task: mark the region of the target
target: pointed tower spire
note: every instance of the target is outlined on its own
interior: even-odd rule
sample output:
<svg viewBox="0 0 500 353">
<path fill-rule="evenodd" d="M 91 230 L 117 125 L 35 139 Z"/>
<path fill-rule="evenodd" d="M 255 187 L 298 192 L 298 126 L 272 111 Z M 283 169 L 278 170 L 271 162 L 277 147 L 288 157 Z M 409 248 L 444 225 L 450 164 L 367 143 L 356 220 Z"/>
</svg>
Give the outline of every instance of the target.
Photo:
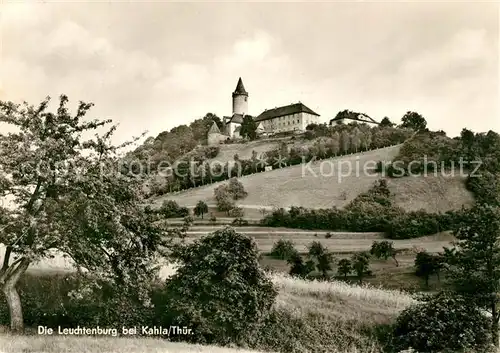
<svg viewBox="0 0 500 353">
<path fill-rule="evenodd" d="M 240 77 L 237 84 L 236 88 L 233 94 L 248 95 L 248 92 L 245 90 L 241 77 Z"/>
</svg>

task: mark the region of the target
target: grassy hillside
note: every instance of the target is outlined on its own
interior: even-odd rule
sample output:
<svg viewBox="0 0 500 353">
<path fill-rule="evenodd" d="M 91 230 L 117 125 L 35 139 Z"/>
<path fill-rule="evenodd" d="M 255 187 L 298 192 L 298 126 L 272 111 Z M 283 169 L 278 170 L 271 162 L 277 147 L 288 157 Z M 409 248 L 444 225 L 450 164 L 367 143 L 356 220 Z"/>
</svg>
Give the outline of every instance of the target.
<svg viewBox="0 0 500 353">
<path fill-rule="evenodd" d="M 420 209 L 424 209 L 429 212 L 444 212 L 449 210 L 458 209 L 462 206 L 472 206 L 474 202 L 474 195 L 466 189 L 465 185 L 466 177 L 461 176 L 457 175 L 452 177 L 445 177 L 441 175 L 433 175 L 414 177 L 407 177 L 394 179 L 388 178 L 388 186 L 395 197 L 395 204 L 402 207 L 408 211 L 416 211 Z"/>
<path fill-rule="evenodd" d="M 230 162 L 234 161 L 234 155 L 237 154 L 240 159 L 250 159 L 254 150 L 259 154 L 272 150 L 278 147 L 280 142 L 288 139 L 271 139 L 251 141 L 246 143 L 242 143 L 226 144 L 220 145 L 220 149 L 219 153 L 216 158 L 211 159 L 218 161 L 223 164 L 229 161 Z"/>
<path fill-rule="evenodd" d="M 349 285 L 341 282 L 308 282 L 291 278 L 283 275 L 275 274 L 271 278 L 280 291 L 275 306 L 287 321 L 280 321 L 272 333 L 263 330 L 262 334 L 272 335 L 273 342 L 288 346 L 290 352 L 370 353 L 381 352 L 377 344 L 367 331 L 377 324 L 385 324 L 391 322 L 401 310 L 414 302 L 410 296 L 401 292 Z M 218 347 L 171 343 L 163 340 L 139 338 L 87 337 L 76 337 L 18 336 L 0 335 L 1 352 L 32 352 L 75 353 L 106 352 L 110 353 L 127 352 L 133 353 L 158 352 L 168 353 L 172 352 L 237 353 L 252 352 L 247 350 L 226 349 Z"/>
<path fill-rule="evenodd" d="M 249 210 L 257 210 L 263 206 L 270 208 L 277 207 L 302 206 L 308 208 L 328 208 L 334 206 L 343 207 L 361 193 L 368 191 L 373 184 L 382 175 L 372 171 L 373 164 L 381 160 L 389 161 L 394 159 L 399 153 L 401 145 L 386 148 L 314 163 L 310 165 L 310 169 L 300 165 L 242 177 L 240 179 L 249 195 L 237 203 Z M 446 177 L 429 175 L 417 177 L 390 179 L 389 186 L 396 197 L 395 203 L 407 210 L 414 210 L 422 208 L 432 211 L 445 211 L 459 208 L 463 205 L 470 205 L 473 201 L 473 195 L 465 189 L 464 180 L 459 177 Z M 219 184 L 211 184 L 175 194 L 167 195 L 155 199 L 154 203 L 159 206 L 164 200 L 176 200 L 180 205 L 193 206 L 199 199 L 214 205 L 213 190 Z M 251 212 L 253 217 L 258 216 L 258 212 Z M 365 173 L 363 167 L 369 172 Z"/>
</svg>

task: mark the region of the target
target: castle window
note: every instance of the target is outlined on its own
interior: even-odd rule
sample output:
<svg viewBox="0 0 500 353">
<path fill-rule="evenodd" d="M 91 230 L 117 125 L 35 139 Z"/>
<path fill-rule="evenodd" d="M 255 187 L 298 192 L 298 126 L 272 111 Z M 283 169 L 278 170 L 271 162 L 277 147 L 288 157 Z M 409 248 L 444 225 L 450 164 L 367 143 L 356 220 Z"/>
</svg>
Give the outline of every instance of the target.
<svg viewBox="0 0 500 353">
<path fill-rule="evenodd" d="M 246 103 L 247 101 L 247 97 L 245 95 L 244 100 Z"/>
</svg>

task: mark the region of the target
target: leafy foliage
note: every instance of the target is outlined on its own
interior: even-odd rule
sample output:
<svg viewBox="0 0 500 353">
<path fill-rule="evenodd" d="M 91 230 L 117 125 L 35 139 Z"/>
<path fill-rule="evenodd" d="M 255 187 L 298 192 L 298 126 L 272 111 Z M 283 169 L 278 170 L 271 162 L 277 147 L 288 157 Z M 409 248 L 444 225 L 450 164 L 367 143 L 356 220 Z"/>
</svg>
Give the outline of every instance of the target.
<svg viewBox="0 0 500 353">
<path fill-rule="evenodd" d="M 355 272 L 357 276 L 360 283 L 362 283 L 363 278 L 367 275 L 371 274 L 371 272 L 369 268 L 369 261 L 370 257 L 369 253 L 365 252 L 360 252 L 353 255 L 351 260 L 353 269 Z"/>
<path fill-rule="evenodd" d="M 439 213 L 428 213 L 424 211 L 406 212 L 399 207 L 393 205 L 393 201 L 385 180 L 383 179 L 374 183 L 373 187 L 367 192 L 359 195 L 342 210 L 335 207 L 327 209 L 308 209 L 301 207 L 291 207 L 290 210 L 276 209 L 270 214 L 264 217 L 261 223 L 267 226 L 309 229 L 320 229 L 359 232 L 385 232 L 388 238 L 395 239 L 408 239 L 432 234 L 449 229 L 460 216 L 463 211 L 450 211 L 443 214 Z"/>
<path fill-rule="evenodd" d="M 308 255 L 310 259 L 314 261 L 315 266 L 318 271 L 322 274 L 323 278 L 328 278 L 328 271 L 331 271 L 332 269 L 333 256 L 328 250 L 322 243 L 318 241 L 313 241 L 308 247 Z"/>
<path fill-rule="evenodd" d="M 235 207 L 235 203 L 233 197 L 229 191 L 227 185 L 220 185 L 214 190 L 214 194 L 217 205 L 218 210 L 221 211 L 227 212 L 229 215 L 229 211 Z"/>
<path fill-rule="evenodd" d="M 338 263 L 338 267 L 337 271 L 339 276 L 343 276 L 345 278 L 353 271 L 353 267 L 351 262 L 350 259 L 347 259 L 343 258 L 345 259 L 340 259 Z"/>
<path fill-rule="evenodd" d="M 401 120 L 402 122 L 401 127 L 404 128 L 410 128 L 416 131 L 421 131 L 425 129 L 427 125 L 427 122 L 423 116 L 415 112 L 408 111 L 402 118 Z"/>
<path fill-rule="evenodd" d="M 181 218 L 185 217 L 189 214 L 189 210 L 185 207 L 183 207 L 179 206 L 177 202 L 172 200 L 166 200 L 161 204 L 163 205 L 159 208 L 158 212 L 162 217 L 167 218 Z"/>
<path fill-rule="evenodd" d="M 296 251 L 294 243 L 290 240 L 281 239 L 274 243 L 274 244 L 271 250 L 270 255 L 274 258 L 284 260 L 289 260 L 294 255 L 298 252 Z"/>
<path fill-rule="evenodd" d="M 454 234 L 457 240 L 452 249 L 445 249 L 444 255 L 447 266 L 447 273 L 456 291 L 469 299 L 469 304 L 474 303 L 477 307 L 488 311 L 491 315 L 491 319 L 494 345 L 498 345 L 498 335 L 500 315 L 499 303 L 500 283 L 500 208 L 496 206 L 479 204 L 466 213 L 454 230 Z"/>
<path fill-rule="evenodd" d="M 0 242 L 6 246 L 3 266 L 0 272 L 0 282 L 11 310 L 11 327 L 15 330 L 22 330 L 23 321 L 16 284 L 31 263 L 52 256 L 52 251 L 57 250 L 71 259 L 90 285 L 96 284 L 95 279 L 120 285 L 124 295 L 131 295 L 147 302 L 147 291 L 157 272 L 155 265 L 160 245 L 169 245 L 164 241 L 161 227 L 156 225 L 151 215 L 142 208 L 143 199 L 140 190 L 140 181 L 122 172 L 119 150 L 130 143 L 115 147 L 109 142 L 116 126 L 90 140 L 82 140 L 82 135 L 107 126 L 111 121 L 83 120 L 93 104 L 80 102 L 74 116 L 69 113 L 67 96 L 62 95 L 56 112 L 48 112 L 49 98 L 37 106 L 0 102 L 0 123 L 5 123 L 15 128 L 16 132 L 6 135 L 0 133 L 0 197 L 10 196 L 13 200 L 11 209 L 1 209 L 3 227 L 0 236 Z"/>
<path fill-rule="evenodd" d="M 426 286 L 429 287 L 429 279 L 431 275 L 435 274 L 439 275 L 440 271 L 443 267 L 443 260 L 441 256 L 435 254 L 431 254 L 425 251 L 421 251 L 416 254 L 415 263 L 416 275 L 425 279 Z"/>
<path fill-rule="evenodd" d="M 255 140 L 257 137 L 257 124 L 254 119 L 251 116 L 245 115 L 242 122 L 241 126 L 240 135 L 243 137 L 249 138 L 251 140 Z"/>
<path fill-rule="evenodd" d="M 379 241 L 381 242 L 374 241 L 370 250 L 370 254 L 376 257 L 377 258 L 381 258 L 385 260 L 389 258 L 393 258 L 396 263 L 396 266 L 399 266 L 398 262 L 396 258 L 396 251 L 394 247 L 392 242 L 385 240 L 383 241 Z"/>
<path fill-rule="evenodd" d="M 208 206 L 205 202 L 200 200 L 197 204 L 194 209 L 194 214 L 197 216 L 201 216 L 203 220 L 204 213 L 205 215 L 208 211 Z"/>
<path fill-rule="evenodd" d="M 470 305 L 466 299 L 445 292 L 441 292 L 424 303 L 414 305 L 406 309 L 399 315 L 393 331 L 395 348 L 400 350 L 411 348 L 423 353 L 430 352 L 468 352 L 475 348 L 486 353 L 490 337 L 490 329 L 488 322 L 478 308 Z"/>
<path fill-rule="evenodd" d="M 395 124 L 391 122 L 389 118 L 388 117 L 384 117 L 381 121 L 379 125 L 379 126 L 384 127 L 393 127 Z"/>
<path fill-rule="evenodd" d="M 169 301 L 162 310 L 181 326 L 192 327 L 196 334 L 187 338 L 192 341 L 225 345 L 239 342 L 254 330 L 258 329 L 259 325 L 268 314 L 277 294 L 276 290 L 259 265 L 257 247 L 252 238 L 236 233 L 232 228 L 225 228 L 183 247 L 173 255 L 182 264 L 177 272 L 166 284 Z"/>
</svg>

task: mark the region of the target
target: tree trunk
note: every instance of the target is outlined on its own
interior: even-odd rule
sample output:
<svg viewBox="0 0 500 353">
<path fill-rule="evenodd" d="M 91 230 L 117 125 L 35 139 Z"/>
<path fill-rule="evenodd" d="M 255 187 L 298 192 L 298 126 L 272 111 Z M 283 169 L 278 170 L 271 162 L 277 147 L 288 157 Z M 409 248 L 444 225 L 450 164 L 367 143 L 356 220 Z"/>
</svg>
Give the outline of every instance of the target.
<svg viewBox="0 0 500 353">
<path fill-rule="evenodd" d="M 396 256 L 393 256 L 394 262 L 395 260 L 396 267 L 399 267 L 399 263 L 397 259 L 396 260 Z"/>
<path fill-rule="evenodd" d="M 11 329 L 13 333 L 22 333 L 24 329 L 23 315 L 22 310 L 22 306 L 20 298 L 16 286 L 20 278 L 26 271 L 30 263 L 28 259 L 24 258 L 17 264 L 12 266 L 17 266 L 10 274 L 6 275 L 2 286 L 2 290 L 5 295 L 10 315 Z M 11 269 L 9 268 L 7 271 Z"/>
<path fill-rule="evenodd" d="M 10 315 L 10 324 L 12 333 L 23 333 L 24 325 L 21 301 L 20 302 L 20 297 L 15 286 L 10 284 L 5 284 L 2 289 L 5 295 Z"/>
<path fill-rule="evenodd" d="M 492 343 L 493 343 L 495 347 L 499 347 L 499 316 L 497 311 L 497 307 L 496 300 L 495 298 L 491 305 L 492 313 L 492 323 L 491 327 L 492 331 Z"/>
</svg>

